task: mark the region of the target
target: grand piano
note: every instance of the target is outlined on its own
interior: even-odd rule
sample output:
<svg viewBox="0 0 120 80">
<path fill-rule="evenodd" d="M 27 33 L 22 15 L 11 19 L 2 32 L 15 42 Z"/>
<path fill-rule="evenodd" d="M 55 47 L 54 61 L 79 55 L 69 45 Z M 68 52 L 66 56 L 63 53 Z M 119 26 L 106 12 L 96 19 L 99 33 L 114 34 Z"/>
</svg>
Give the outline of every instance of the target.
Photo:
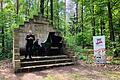
<svg viewBox="0 0 120 80">
<path fill-rule="evenodd" d="M 45 51 L 41 53 L 44 55 L 58 55 L 63 54 L 63 38 L 60 36 L 55 33 L 57 32 L 49 32 L 49 34 L 47 40 L 43 43 L 41 43 L 42 49 L 45 49 L 40 51 Z"/>
</svg>

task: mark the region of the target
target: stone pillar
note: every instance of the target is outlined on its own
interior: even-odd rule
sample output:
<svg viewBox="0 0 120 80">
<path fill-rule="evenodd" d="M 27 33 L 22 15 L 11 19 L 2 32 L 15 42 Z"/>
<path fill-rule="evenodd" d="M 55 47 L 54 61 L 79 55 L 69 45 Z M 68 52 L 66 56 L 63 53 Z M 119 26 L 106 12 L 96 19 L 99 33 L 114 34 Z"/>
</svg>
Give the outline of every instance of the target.
<svg viewBox="0 0 120 80">
<path fill-rule="evenodd" d="M 76 66 L 77 63 L 78 65 L 78 57 L 76 56 L 72 56 L 72 60 Z"/>
<path fill-rule="evenodd" d="M 19 35 L 19 31 L 18 30 L 14 30 L 13 35 L 13 67 L 15 72 L 21 67 L 20 64 L 20 59 L 19 46 L 19 37 L 20 39 Z"/>
</svg>

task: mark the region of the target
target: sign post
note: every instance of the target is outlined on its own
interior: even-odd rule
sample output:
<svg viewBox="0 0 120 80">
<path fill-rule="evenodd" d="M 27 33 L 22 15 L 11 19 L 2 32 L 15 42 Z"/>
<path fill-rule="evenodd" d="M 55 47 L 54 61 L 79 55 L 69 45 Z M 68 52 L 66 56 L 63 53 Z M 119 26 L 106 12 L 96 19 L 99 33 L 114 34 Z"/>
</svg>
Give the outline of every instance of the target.
<svg viewBox="0 0 120 80">
<path fill-rule="evenodd" d="M 98 64 L 102 64 L 106 63 L 105 49 L 105 36 L 93 36 L 93 40 L 94 52 L 94 62 Z"/>
</svg>

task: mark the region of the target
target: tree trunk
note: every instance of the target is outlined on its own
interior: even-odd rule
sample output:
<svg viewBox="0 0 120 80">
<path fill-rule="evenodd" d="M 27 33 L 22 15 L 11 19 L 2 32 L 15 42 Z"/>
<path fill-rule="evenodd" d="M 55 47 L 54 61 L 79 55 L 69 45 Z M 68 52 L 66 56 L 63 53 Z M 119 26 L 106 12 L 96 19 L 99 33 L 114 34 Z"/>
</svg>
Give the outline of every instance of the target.
<svg viewBox="0 0 120 80">
<path fill-rule="evenodd" d="M 118 41 L 120 44 L 120 31 L 118 34 L 119 37 Z M 120 18 L 119 20 L 119 28 L 120 26 Z"/>
<path fill-rule="evenodd" d="M 101 35 L 103 35 L 103 21 L 101 17 L 100 22 L 100 23 Z"/>
<path fill-rule="evenodd" d="M 30 16 L 30 0 L 28 0 L 28 16 Z"/>
<path fill-rule="evenodd" d="M 82 0 L 81 13 L 81 19 L 82 25 L 81 23 L 82 31 L 82 47 L 84 50 L 84 39 L 83 34 L 84 30 L 83 19 L 83 0 Z"/>
<path fill-rule="evenodd" d="M 48 17 L 49 13 L 48 15 L 49 5 L 48 7 L 49 0 L 47 0 L 47 19 Z"/>
<path fill-rule="evenodd" d="M 6 52 L 5 51 L 5 42 L 4 39 L 5 41 L 4 36 L 4 25 L 2 25 L 2 53 Z M 1 1 L 1 12 L 3 12 L 3 1 Z M 4 24 L 3 21 L 2 23 Z"/>
<path fill-rule="evenodd" d="M 101 37 L 103 34 L 103 20 L 102 15 L 104 15 L 100 13 L 100 27 Z M 101 13 L 102 11 L 101 7 L 102 8 L 103 7 L 99 6 L 100 8 Z M 99 1 L 102 2 L 101 0 Z M 101 2 L 101 4 L 102 4 L 102 3 Z"/>
<path fill-rule="evenodd" d="M 115 41 L 114 30 L 112 20 L 112 15 L 111 8 L 111 4 L 109 0 L 108 1 L 108 11 L 109 23 L 110 36 L 110 40 L 113 41 Z"/>
<path fill-rule="evenodd" d="M 53 25 L 53 0 L 50 0 L 50 5 L 51 7 L 50 11 L 51 9 L 51 25 Z"/>
<path fill-rule="evenodd" d="M 16 12 L 18 15 L 19 11 L 19 0 L 17 0 L 16 3 L 17 3 L 16 8 Z"/>
<path fill-rule="evenodd" d="M 29 2 L 30 1 L 26 0 L 26 12 L 25 10 L 26 17 L 26 21 L 28 19 L 29 11 Z"/>
<path fill-rule="evenodd" d="M 94 13 L 95 15 L 94 8 L 94 0 L 92 0 L 92 32 L 94 37 L 95 35 L 95 16 Z"/>
<path fill-rule="evenodd" d="M 41 15 L 43 18 L 44 14 L 44 0 L 41 0 L 40 5 L 40 9 Z"/>
<path fill-rule="evenodd" d="M 76 5 L 76 23 L 78 23 L 78 0 L 77 0 Z"/>
<path fill-rule="evenodd" d="M 57 12 L 58 24 L 57 26 L 59 30 L 59 4 L 58 0 L 57 1 Z"/>
<path fill-rule="evenodd" d="M 67 33 L 66 28 L 66 0 L 63 1 L 65 1 L 64 4 L 64 35 L 66 35 L 66 31 Z"/>
<path fill-rule="evenodd" d="M 120 44 L 120 34 L 119 32 L 119 37 L 118 41 Z"/>
</svg>

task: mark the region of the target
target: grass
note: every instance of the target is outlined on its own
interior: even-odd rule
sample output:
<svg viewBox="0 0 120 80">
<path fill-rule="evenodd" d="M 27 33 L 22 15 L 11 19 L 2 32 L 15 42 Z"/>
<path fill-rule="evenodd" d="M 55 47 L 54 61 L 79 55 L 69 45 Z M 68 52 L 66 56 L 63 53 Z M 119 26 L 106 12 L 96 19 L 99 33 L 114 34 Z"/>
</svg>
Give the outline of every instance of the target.
<svg viewBox="0 0 120 80">
<path fill-rule="evenodd" d="M 0 75 L 0 80 L 6 80 L 4 76 Z"/>
<path fill-rule="evenodd" d="M 103 75 L 109 79 L 110 80 L 120 80 L 120 72 L 110 71 L 106 71 L 108 72 L 103 72 L 102 75 Z"/>
<path fill-rule="evenodd" d="M 111 64 L 118 65 L 120 65 L 120 59 L 116 59 L 114 58 L 111 62 Z"/>
<path fill-rule="evenodd" d="M 70 76 L 71 76 L 73 80 L 81 80 L 79 79 L 83 76 L 79 75 L 81 74 L 77 72 L 75 73 L 70 74 Z"/>
<path fill-rule="evenodd" d="M 86 75 L 88 74 L 82 75 L 81 73 L 77 72 L 69 73 L 66 75 L 62 74 L 64 75 L 61 77 L 62 76 L 57 76 L 52 74 L 48 74 L 43 80 L 120 80 L 120 75 L 119 77 L 120 73 L 120 72 L 110 71 L 108 72 L 102 72 L 98 74 L 97 73 L 94 75 Z M 66 76 L 68 77 L 66 79 L 65 75 Z"/>
</svg>

